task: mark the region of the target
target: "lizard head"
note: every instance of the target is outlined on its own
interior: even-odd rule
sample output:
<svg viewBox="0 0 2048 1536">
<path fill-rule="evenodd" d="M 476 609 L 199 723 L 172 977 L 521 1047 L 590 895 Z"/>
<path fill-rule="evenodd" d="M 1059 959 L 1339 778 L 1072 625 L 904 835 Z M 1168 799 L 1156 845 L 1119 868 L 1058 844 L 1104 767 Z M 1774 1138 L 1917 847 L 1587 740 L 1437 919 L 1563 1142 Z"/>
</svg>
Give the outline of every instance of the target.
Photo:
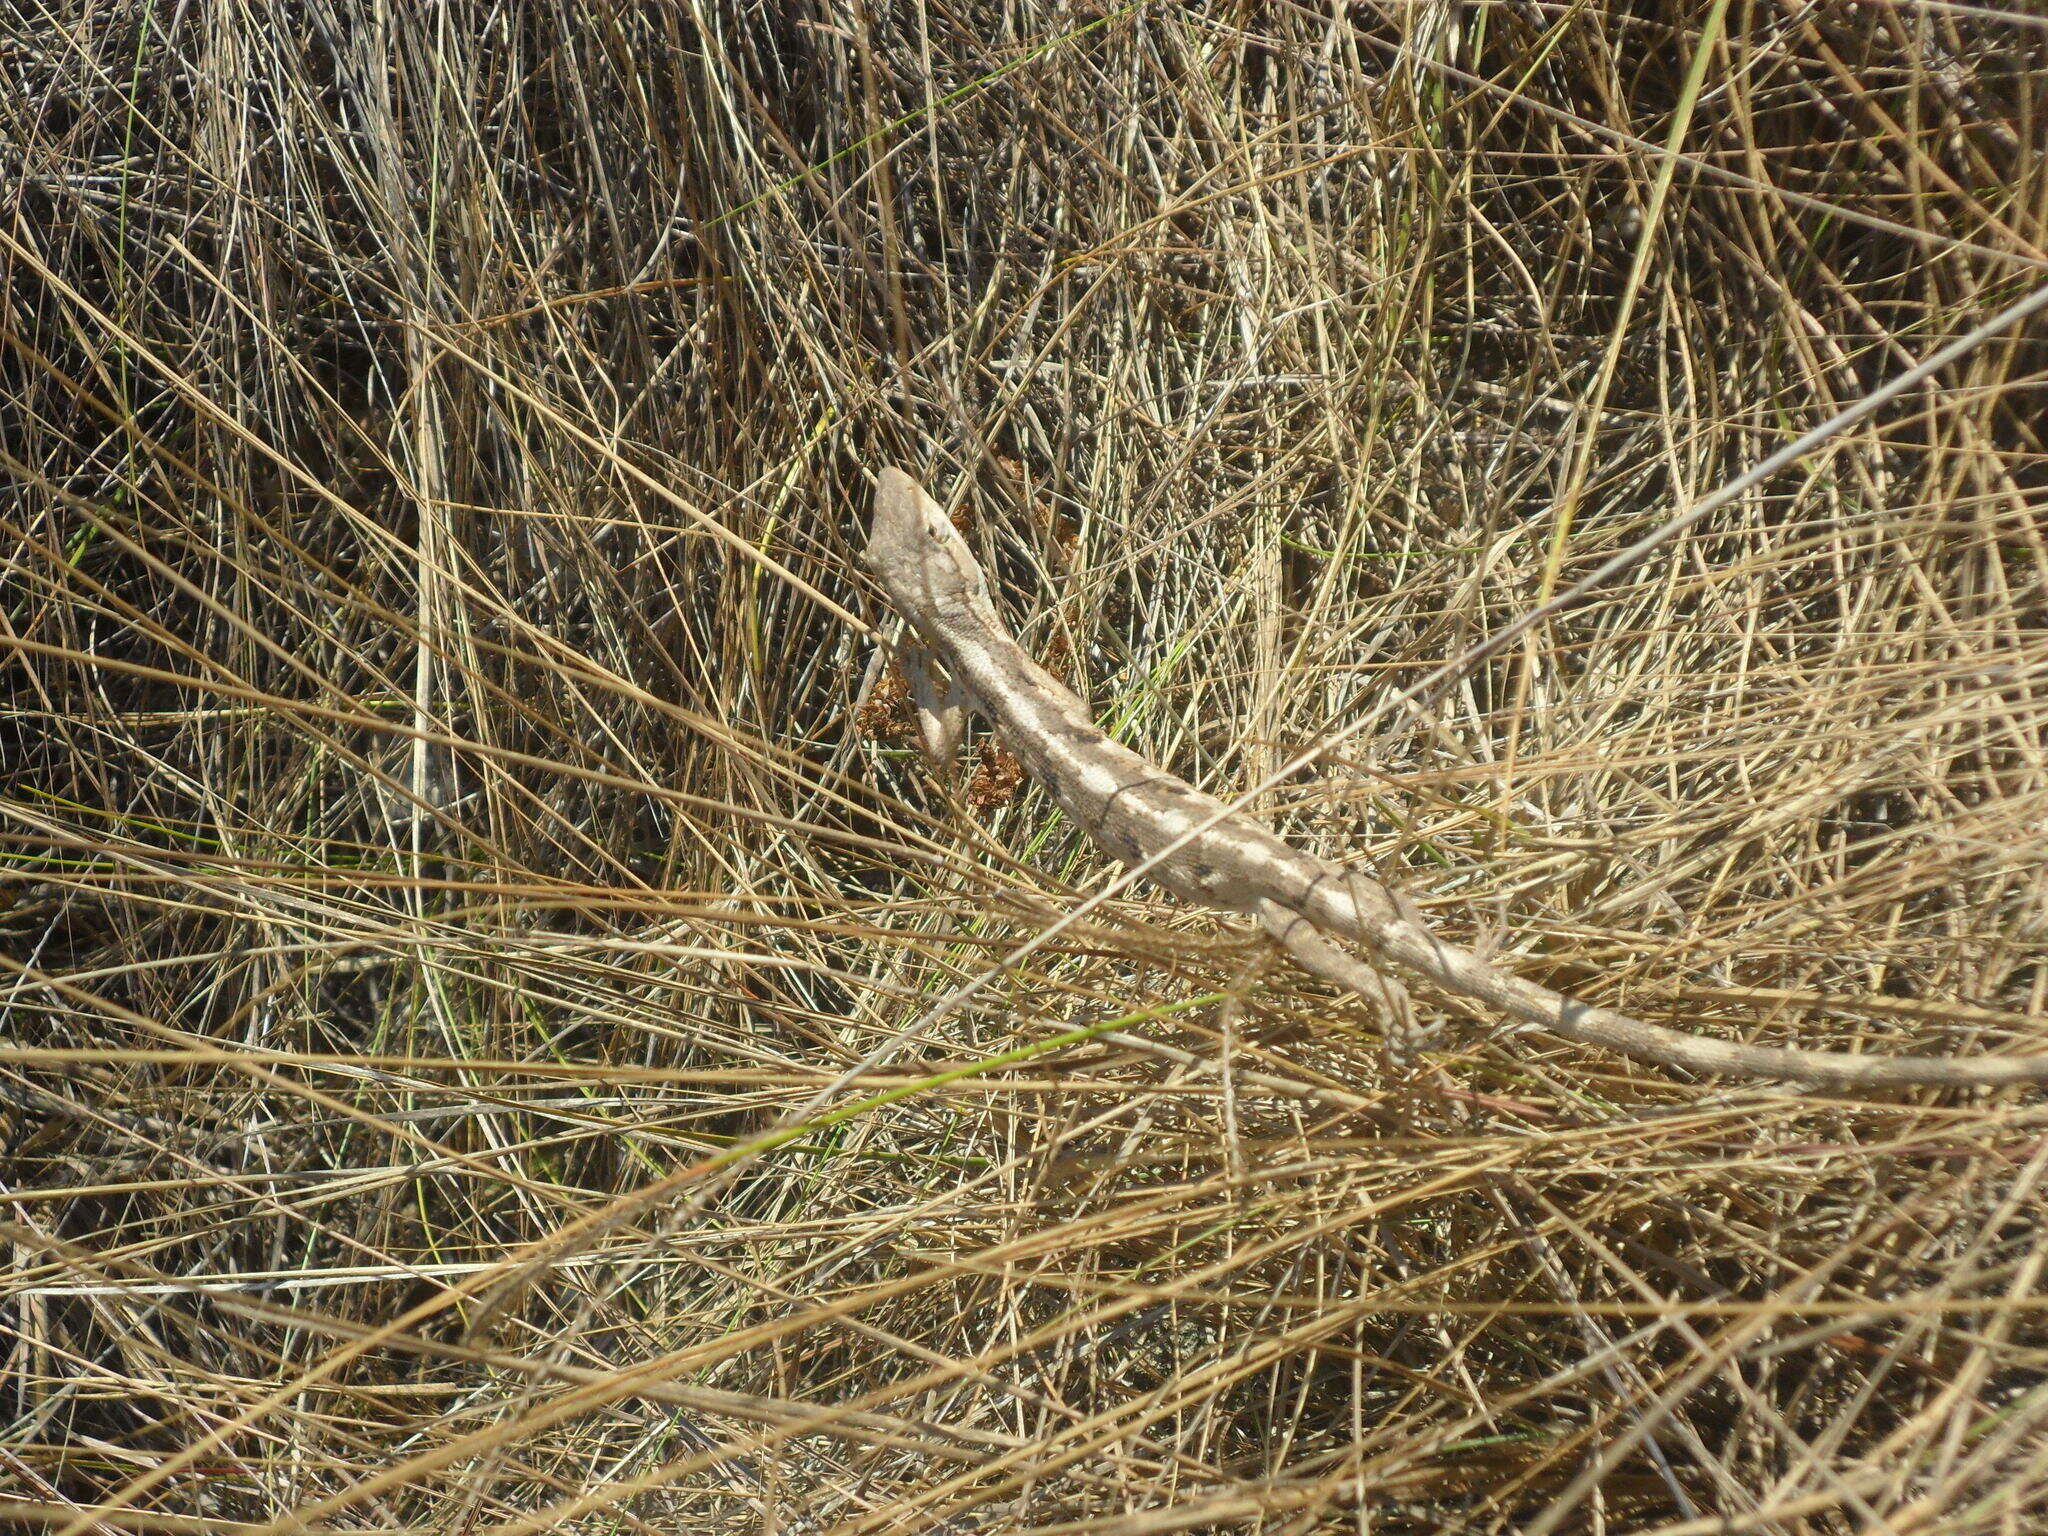
<svg viewBox="0 0 2048 1536">
<path fill-rule="evenodd" d="M 905 472 L 892 466 L 879 473 L 871 532 L 862 557 L 906 615 L 916 621 L 936 607 L 963 605 L 985 611 L 989 603 L 986 581 L 978 562 L 941 507 Z"/>
</svg>

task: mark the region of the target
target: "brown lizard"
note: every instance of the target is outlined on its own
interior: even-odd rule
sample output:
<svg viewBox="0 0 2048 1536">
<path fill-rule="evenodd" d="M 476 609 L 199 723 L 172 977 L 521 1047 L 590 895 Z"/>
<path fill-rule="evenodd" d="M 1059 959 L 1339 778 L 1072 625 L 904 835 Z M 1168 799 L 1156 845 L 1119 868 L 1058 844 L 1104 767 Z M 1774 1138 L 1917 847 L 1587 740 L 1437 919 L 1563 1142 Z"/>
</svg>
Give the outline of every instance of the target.
<svg viewBox="0 0 2048 1536">
<path fill-rule="evenodd" d="M 881 470 L 866 561 L 921 642 L 947 669 L 954 692 L 942 700 L 925 674 L 916 676 L 935 751 L 957 742 L 960 702 L 985 716 L 1032 775 L 1098 844 L 1184 900 L 1251 914 L 1306 971 L 1374 1000 L 1387 986 L 1370 966 L 1331 941 L 1338 937 L 1477 1003 L 1572 1041 L 1604 1047 L 1660 1067 L 1841 1088 L 1918 1084 L 1976 1087 L 2048 1081 L 2048 1054 L 1963 1060 L 1927 1056 L 1883 1057 L 1748 1045 L 1689 1034 L 1576 1000 L 1514 975 L 1428 931 L 1414 905 L 1358 871 L 1300 851 L 1249 817 L 1196 789 L 1115 741 L 1094 724 L 1082 702 L 1019 647 L 995 612 L 982 569 L 943 511 L 908 474 L 892 467 Z"/>
</svg>

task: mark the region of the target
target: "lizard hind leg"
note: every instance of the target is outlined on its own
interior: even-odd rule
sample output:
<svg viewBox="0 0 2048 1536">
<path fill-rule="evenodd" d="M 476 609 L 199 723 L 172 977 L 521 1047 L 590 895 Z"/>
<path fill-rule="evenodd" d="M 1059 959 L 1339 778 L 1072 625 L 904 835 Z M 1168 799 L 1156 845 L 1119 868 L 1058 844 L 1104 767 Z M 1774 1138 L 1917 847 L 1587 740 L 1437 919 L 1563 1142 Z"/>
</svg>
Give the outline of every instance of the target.
<svg viewBox="0 0 2048 1536">
<path fill-rule="evenodd" d="M 1256 903 L 1253 911 L 1267 931 L 1304 971 L 1360 996 L 1378 1017 L 1384 1030 L 1388 1056 L 1396 1067 L 1405 1071 L 1438 1030 L 1418 1027 L 1408 989 L 1396 978 L 1370 966 L 1328 940 L 1309 920 L 1266 897 Z"/>
</svg>

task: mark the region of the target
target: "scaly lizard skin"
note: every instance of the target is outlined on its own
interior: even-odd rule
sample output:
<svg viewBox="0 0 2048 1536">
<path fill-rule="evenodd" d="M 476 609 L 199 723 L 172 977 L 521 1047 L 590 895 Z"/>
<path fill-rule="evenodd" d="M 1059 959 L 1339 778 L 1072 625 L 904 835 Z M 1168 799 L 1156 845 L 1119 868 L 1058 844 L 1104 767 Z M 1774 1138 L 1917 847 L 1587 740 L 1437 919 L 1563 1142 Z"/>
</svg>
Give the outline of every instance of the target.
<svg viewBox="0 0 2048 1536">
<path fill-rule="evenodd" d="M 943 512 L 906 473 L 892 467 L 880 472 L 872 529 L 864 556 L 898 610 L 945 667 L 963 702 L 986 717 L 1031 774 L 1096 842 L 1130 866 L 1149 861 L 1149 876 L 1181 899 L 1254 915 L 1303 969 L 1373 999 L 1385 986 L 1370 967 L 1330 941 L 1343 938 L 1452 992 L 1570 1040 L 1600 1046 L 1660 1067 L 1843 1089 L 1912 1084 L 1978 1087 L 2048 1081 L 2048 1054 L 1973 1060 L 1915 1056 L 1889 1058 L 1747 1045 L 1694 1036 L 1572 999 L 1518 977 L 1428 932 L 1412 905 L 1356 871 L 1300 851 L 1260 825 L 1132 752 L 1096 728 L 1083 703 L 1019 648 L 995 613 L 981 567 Z"/>
</svg>

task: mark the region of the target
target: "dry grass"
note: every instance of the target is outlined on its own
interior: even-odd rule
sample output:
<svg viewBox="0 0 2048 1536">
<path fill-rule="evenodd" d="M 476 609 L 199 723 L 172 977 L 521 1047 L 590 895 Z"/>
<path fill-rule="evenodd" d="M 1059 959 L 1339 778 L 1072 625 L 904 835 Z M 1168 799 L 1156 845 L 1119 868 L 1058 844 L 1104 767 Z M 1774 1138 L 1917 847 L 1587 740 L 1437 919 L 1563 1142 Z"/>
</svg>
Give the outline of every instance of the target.
<svg viewBox="0 0 2048 1536">
<path fill-rule="evenodd" d="M 2042 328 L 1994 342 L 1409 714 L 1343 737 L 1376 703 L 2048 276 L 2048 25 L 1974 4 L 1546 5 L 513 5 L 26 0 L 0 21 L 5 743 L 0 1517 L 78 1532 L 1151 1532 L 2028 1532 L 2048 1521 L 2047 1143 L 2038 1093 L 1831 1100 L 1666 1076 L 1457 1015 L 1421 1070 L 1390 1068 L 1371 1020 L 1209 916 L 1127 891 L 991 977 L 991 968 L 1100 888 L 1106 866 L 1000 762 L 943 783 L 862 691 L 878 612 L 854 562 L 871 465 L 903 461 L 962 500 L 1024 632 L 1133 744 L 1225 794 L 1341 737 L 1254 803 L 1297 838 L 1356 855 L 1522 971 L 1685 1027 L 1816 1047 L 1966 1053 L 2048 1045 L 2048 580 Z"/>
</svg>

